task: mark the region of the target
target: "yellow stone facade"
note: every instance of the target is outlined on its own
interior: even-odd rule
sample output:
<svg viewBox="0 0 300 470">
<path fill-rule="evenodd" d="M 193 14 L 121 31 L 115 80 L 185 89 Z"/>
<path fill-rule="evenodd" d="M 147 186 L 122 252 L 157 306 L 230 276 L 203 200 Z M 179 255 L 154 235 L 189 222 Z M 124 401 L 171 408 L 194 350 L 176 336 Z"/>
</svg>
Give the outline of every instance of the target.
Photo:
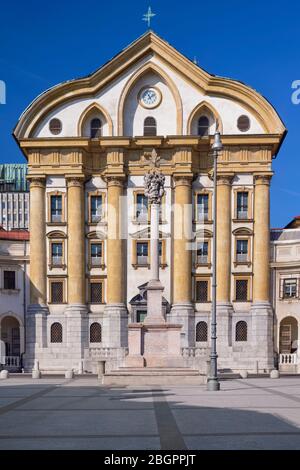
<svg viewBox="0 0 300 470">
<path fill-rule="evenodd" d="M 182 347 L 189 349 L 188 359 L 193 347 L 209 348 L 209 334 L 203 342 L 197 332 L 199 322 L 210 324 L 211 258 L 202 264 L 197 262 L 197 243 L 207 239 L 211 242 L 214 215 L 212 211 L 212 157 L 210 151 L 217 122 L 221 130 L 224 149 L 218 160 L 217 205 L 217 300 L 219 307 L 220 348 L 224 365 L 236 369 L 240 359 L 250 371 L 258 360 L 261 369 L 271 367 L 272 357 L 269 334 L 272 329 L 272 312 L 269 295 L 269 189 L 272 172 L 272 159 L 278 152 L 286 130 L 272 106 L 255 91 L 238 82 L 211 76 L 193 64 L 153 33 L 147 33 L 107 65 L 86 80 L 70 82 L 52 90 L 36 100 L 23 115 L 15 130 L 15 135 L 28 161 L 31 186 L 31 305 L 48 305 L 50 320 L 64 322 L 63 311 L 68 311 L 67 340 L 74 349 L 76 361 L 88 357 L 87 363 L 92 363 L 92 345 L 88 338 L 94 321 L 102 325 L 102 337 L 97 346 L 118 349 L 125 355 L 127 321 L 137 321 L 133 298 L 142 284 L 147 281 L 147 267 L 132 266 L 132 247 L 149 239 L 149 223 L 140 223 L 132 215 L 135 191 L 143 189 L 143 176 L 149 169 L 148 157 L 154 147 L 160 158 L 161 170 L 166 177 L 166 216 L 161 225 L 165 261 L 161 270 L 170 320 L 182 321 L 184 333 Z M 135 133 L 141 124 L 127 121 L 147 112 L 131 95 L 147 84 L 153 75 L 160 76 L 163 99 L 154 112 L 159 122 L 159 108 L 172 103 L 172 113 L 162 114 L 162 129 L 174 129 L 172 134 L 145 136 Z M 64 194 L 66 220 L 51 230 L 62 230 L 67 267 L 48 269 L 47 250 L 47 234 L 51 231 L 46 219 L 47 196 L 56 184 Z M 61 107 L 89 97 L 85 109 L 80 110 L 73 126 L 74 110 L 64 117 L 75 131 L 69 135 L 48 135 L 49 114 L 61 117 Z M 104 194 L 105 215 L 97 226 L 90 221 L 90 198 L 98 191 Z M 97 236 L 102 240 L 102 268 L 87 268 L 90 245 L 97 242 Z M 50 305 L 49 282 L 63 281 L 64 301 L 59 305 Z M 202 222 L 195 219 L 198 201 L 197 194 L 208 192 L 209 217 Z M 98 115 L 103 121 L 103 135 L 92 138 L 85 135 L 86 122 Z M 243 220 L 236 217 L 237 191 L 249 193 L 247 218 Z M 234 113 L 250 115 L 254 131 L 240 132 L 236 127 Z M 248 239 L 248 262 L 238 262 L 235 257 L 237 234 L 241 240 Z M 238 322 L 245 322 L 248 329 L 241 353 L 234 354 Z M 195 135 L 194 129 L 201 113 L 210 118 L 210 130 L 206 136 Z M 112 94 L 107 102 L 98 97 L 115 81 L 121 84 L 117 98 Z M 224 115 L 224 107 L 219 107 L 215 97 L 232 103 L 232 114 Z M 31 352 L 31 358 L 38 354 L 47 364 L 52 353 L 51 344 L 46 351 Z M 198 301 L 198 289 L 207 292 L 207 301 Z M 71 326 L 72 306 L 81 306 L 82 310 L 73 310 L 77 323 Z M 257 358 L 249 356 L 247 346 L 258 349 Z M 136 66 L 130 77 L 122 77 L 131 64 Z M 115 97 L 114 114 L 106 109 Z M 247 292 L 247 298 L 240 302 L 236 294 Z M 154 59 L 140 65 L 150 51 Z M 77 345 L 71 338 L 83 330 Z M 132 128 L 132 135 L 126 135 L 124 131 Z M 51 325 L 43 335 L 50 335 Z M 185 91 L 190 100 L 183 99 Z M 265 347 L 258 346 L 265 340 Z"/>
</svg>

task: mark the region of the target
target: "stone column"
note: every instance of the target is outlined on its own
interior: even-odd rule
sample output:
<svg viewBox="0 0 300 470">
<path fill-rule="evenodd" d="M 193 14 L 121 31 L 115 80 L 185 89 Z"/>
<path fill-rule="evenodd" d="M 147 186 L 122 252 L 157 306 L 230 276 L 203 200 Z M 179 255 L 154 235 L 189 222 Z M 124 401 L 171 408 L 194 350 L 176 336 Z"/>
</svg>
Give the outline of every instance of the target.
<svg viewBox="0 0 300 470">
<path fill-rule="evenodd" d="M 231 186 L 233 175 L 229 174 L 225 175 L 219 174 L 217 177 L 217 337 L 217 348 L 219 356 L 221 360 L 229 356 L 230 352 L 229 348 L 232 344 L 232 316 L 233 310 L 231 302 L 231 270 L 232 266 L 231 253 L 232 227 L 232 219 L 231 202 L 232 186 Z"/>
<path fill-rule="evenodd" d="M 46 284 L 47 286 L 46 273 L 46 231 L 45 208 L 46 203 L 45 194 L 45 180 L 41 178 L 32 178 L 30 182 L 30 301 L 31 305 L 40 305 L 45 306 L 47 301 Z"/>
<path fill-rule="evenodd" d="M 41 349 L 47 347 L 47 316 L 48 312 L 47 303 L 47 299 L 46 240 L 46 213 L 45 209 L 46 205 L 45 188 L 45 178 L 41 177 L 30 177 L 30 270 L 29 274 L 30 278 L 30 304 L 27 309 L 26 320 L 26 354 L 24 360 L 26 369 L 29 370 L 33 367 L 34 359 L 38 356 Z"/>
<path fill-rule="evenodd" d="M 254 277 L 253 280 L 253 303 L 258 303 L 265 302 L 270 303 L 270 192 L 269 188 L 270 184 L 270 176 L 263 176 L 259 175 L 255 177 L 254 217 L 255 223 L 254 245 L 253 268 Z"/>
<path fill-rule="evenodd" d="M 273 313 L 270 301 L 270 207 L 270 184 L 271 174 L 263 175 L 259 174 L 254 176 L 255 181 L 254 202 L 254 232 L 253 275 L 253 303 L 251 308 L 252 318 L 252 336 L 259 370 L 267 369 L 268 370 L 274 367 L 273 342 Z"/>
<path fill-rule="evenodd" d="M 122 238 L 122 201 L 124 181 L 124 177 L 117 177 L 109 176 L 107 179 L 107 201 L 108 205 L 107 212 L 107 287 L 106 303 L 103 328 L 103 340 L 106 346 L 111 347 L 117 347 L 126 346 L 127 342 L 127 330 L 128 316 L 125 304 L 125 286 L 124 263 L 126 263 L 125 257 L 124 242 Z"/>
<path fill-rule="evenodd" d="M 171 323 L 179 323 L 183 325 L 182 347 L 191 346 L 194 336 L 193 314 L 194 310 L 192 303 L 192 251 L 191 247 L 192 229 L 192 175 L 182 176 L 174 176 L 175 184 L 174 213 L 174 219 L 173 223 L 174 231 L 173 260 L 173 303 L 171 313 L 169 317 Z"/>
<path fill-rule="evenodd" d="M 67 180 L 68 191 L 67 198 L 68 228 L 68 305 L 85 306 L 86 302 L 85 281 L 85 234 L 84 201 L 84 184 L 82 179 L 73 177 Z"/>
<path fill-rule="evenodd" d="M 68 305 L 65 311 L 67 319 L 67 346 L 70 353 L 66 368 L 77 367 L 79 361 L 83 359 L 84 355 L 84 351 L 88 346 L 88 321 L 86 299 L 86 291 L 85 286 L 86 282 L 85 275 L 86 270 L 85 247 L 85 222 L 84 199 L 84 177 L 69 176 L 67 179 L 67 212 L 68 234 L 68 254 L 67 258 L 68 278 Z"/>
<path fill-rule="evenodd" d="M 228 176 L 227 175 L 223 176 L 219 175 L 217 181 L 217 303 L 222 304 L 230 304 L 231 296 L 230 288 L 231 284 L 231 240 L 232 236 L 231 231 L 231 185 L 232 175 Z"/>
</svg>

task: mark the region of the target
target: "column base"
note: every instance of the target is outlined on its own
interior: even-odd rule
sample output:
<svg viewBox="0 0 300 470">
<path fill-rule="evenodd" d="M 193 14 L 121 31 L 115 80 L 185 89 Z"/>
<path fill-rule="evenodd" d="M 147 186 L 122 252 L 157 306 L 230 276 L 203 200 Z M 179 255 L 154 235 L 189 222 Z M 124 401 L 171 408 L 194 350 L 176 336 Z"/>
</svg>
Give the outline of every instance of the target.
<svg viewBox="0 0 300 470">
<path fill-rule="evenodd" d="M 114 348 L 127 347 L 128 343 L 128 312 L 126 306 L 122 302 L 117 304 L 109 304 L 105 306 L 103 320 L 103 346 L 108 347 Z"/>
<path fill-rule="evenodd" d="M 49 308 L 44 304 L 31 304 L 27 308 L 25 320 L 26 326 L 26 340 L 25 349 L 26 351 L 23 358 L 23 364 L 26 370 L 30 370 L 33 368 L 35 359 L 37 358 L 38 350 L 43 349 L 47 347 L 47 318 L 49 314 Z"/>
<path fill-rule="evenodd" d="M 181 336 L 181 347 L 190 347 L 194 346 L 195 340 L 195 322 L 194 307 L 191 302 L 183 302 L 181 303 L 177 303 L 172 305 L 171 311 L 168 317 L 168 323 L 174 324 L 178 324 L 182 325 Z"/>
<path fill-rule="evenodd" d="M 253 302 L 250 310 L 252 322 L 252 333 L 254 353 L 258 364 L 258 370 L 272 370 L 274 367 L 274 354 L 273 331 L 274 318 L 273 317 L 273 310 L 269 301 L 265 301 Z"/>
<path fill-rule="evenodd" d="M 208 377 L 207 380 L 207 390 L 210 391 L 219 391 L 220 389 L 220 384 L 218 380 L 219 379 L 213 379 Z"/>
</svg>

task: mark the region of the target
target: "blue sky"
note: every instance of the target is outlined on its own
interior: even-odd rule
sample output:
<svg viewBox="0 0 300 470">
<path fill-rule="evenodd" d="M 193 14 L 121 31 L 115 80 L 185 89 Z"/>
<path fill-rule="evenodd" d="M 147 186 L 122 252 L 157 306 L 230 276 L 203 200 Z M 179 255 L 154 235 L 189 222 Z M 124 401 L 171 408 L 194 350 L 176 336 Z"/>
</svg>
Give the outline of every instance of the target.
<svg viewBox="0 0 300 470">
<path fill-rule="evenodd" d="M 199 65 L 211 73 L 240 80 L 253 87 L 270 100 L 279 113 L 289 131 L 280 153 L 274 163 L 275 176 L 272 181 L 271 204 L 271 222 L 274 227 L 284 226 L 294 216 L 300 214 L 300 156 L 299 139 L 300 105 L 294 105 L 291 100 L 292 90 L 291 85 L 294 80 L 300 80 L 300 56 L 299 52 L 300 22 L 300 2 L 270 0 L 245 2 L 234 0 L 207 2 L 196 0 L 181 2 L 170 0 L 153 0 L 150 4 L 157 15 L 153 21 L 153 30 L 189 58 L 197 57 Z M 148 7 L 149 1 L 139 0 L 102 2 L 98 0 L 55 0 L 49 1 L 31 0 L 1 3 L 0 54 L 0 79 L 7 83 L 7 105 L 0 105 L 0 162 L 23 162 L 24 158 L 11 134 L 20 114 L 36 96 L 51 86 L 66 80 L 86 75 L 100 66 L 146 31 L 146 25 L 141 19 Z"/>
</svg>

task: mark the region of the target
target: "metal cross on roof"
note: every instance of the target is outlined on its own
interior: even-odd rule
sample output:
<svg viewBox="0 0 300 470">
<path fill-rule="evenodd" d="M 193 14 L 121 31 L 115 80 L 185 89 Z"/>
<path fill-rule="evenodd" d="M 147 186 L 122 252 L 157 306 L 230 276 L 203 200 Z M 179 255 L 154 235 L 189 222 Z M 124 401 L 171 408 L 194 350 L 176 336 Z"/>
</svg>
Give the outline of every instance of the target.
<svg viewBox="0 0 300 470">
<path fill-rule="evenodd" d="M 151 21 L 154 16 L 156 16 L 156 14 L 152 12 L 151 6 L 149 6 L 148 11 L 147 13 L 143 15 L 143 21 L 147 22 L 148 23 L 148 27 L 150 30 L 151 25 Z"/>
</svg>

